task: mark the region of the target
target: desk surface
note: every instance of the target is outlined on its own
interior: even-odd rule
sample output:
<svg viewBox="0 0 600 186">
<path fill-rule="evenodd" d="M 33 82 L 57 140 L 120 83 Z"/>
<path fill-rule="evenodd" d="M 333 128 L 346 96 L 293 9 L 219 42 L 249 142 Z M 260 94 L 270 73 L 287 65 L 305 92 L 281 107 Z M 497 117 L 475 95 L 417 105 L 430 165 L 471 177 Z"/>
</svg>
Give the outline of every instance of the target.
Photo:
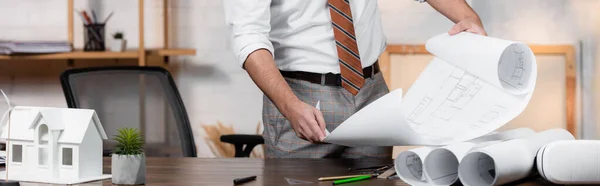
<svg viewBox="0 0 600 186">
<path fill-rule="evenodd" d="M 236 178 L 257 175 L 257 180 L 244 184 L 244 186 L 259 185 L 289 185 L 285 178 L 312 182 L 312 184 L 299 184 L 299 186 L 306 185 L 332 185 L 331 182 L 318 182 L 317 177 L 329 176 L 348 175 L 348 167 L 361 167 L 390 164 L 393 160 L 369 160 L 315 159 L 250 159 L 246 158 L 228 159 L 196 158 L 147 158 L 147 169 L 146 185 L 208 185 L 212 186 L 225 185 L 233 185 L 232 179 Z M 365 181 L 357 182 L 343 185 L 351 186 L 364 185 L 409 185 L 399 180 L 372 179 Z M 549 183 L 544 181 L 539 178 L 531 178 L 515 185 L 529 186 L 548 185 Z M 107 186 L 112 185 L 111 180 L 109 179 L 103 181 L 81 184 L 86 186 L 97 185 Z M 104 173 L 110 173 L 110 158 L 104 158 Z M 46 184 L 21 183 L 21 185 L 44 185 Z"/>
</svg>

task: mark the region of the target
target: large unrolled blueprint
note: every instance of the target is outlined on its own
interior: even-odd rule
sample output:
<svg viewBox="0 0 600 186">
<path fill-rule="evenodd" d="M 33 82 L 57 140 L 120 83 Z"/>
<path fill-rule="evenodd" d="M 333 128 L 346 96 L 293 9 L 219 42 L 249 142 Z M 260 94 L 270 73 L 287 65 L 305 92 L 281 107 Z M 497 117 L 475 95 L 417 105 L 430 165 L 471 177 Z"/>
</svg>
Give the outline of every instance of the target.
<svg viewBox="0 0 600 186">
<path fill-rule="evenodd" d="M 472 139 L 488 134 L 504 125 L 517 116 L 524 110 L 530 100 L 535 86 L 537 74 L 537 67 L 535 58 L 530 48 L 522 43 L 473 34 L 464 32 L 453 36 L 442 34 L 431 38 L 426 45 L 427 50 L 435 56 L 418 78 L 402 98 L 402 91 L 392 91 L 355 113 L 329 134 L 324 140 L 325 142 L 349 146 L 392 146 L 447 145 Z"/>
<path fill-rule="evenodd" d="M 526 128 L 515 129 L 486 135 L 468 141 L 441 147 L 421 147 L 402 152 L 396 158 L 394 163 L 396 171 L 400 178 L 405 182 L 412 185 L 450 185 L 457 181 L 458 177 L 458 164 L 468 151 L 475 147 L 479 147 L 498 142 L 528 136 L 534 134 L 533 130 Z"/>
<path fill-rule="evenodd" d="M 459 178 L 462 184 L 466 186 L 484 186 L 501 185 L 522 179 L 531 174 L 534 168 L 535 157 L 539 149 L 545 145 L 555 141 L 568 140 L 574 140 L 573 135 L 564 129 L 552 129 L 537 133 L 528 137 L 511 140 L 475 149 L 468 153 L 462 160 L 459 165 Z"/>
</svg>

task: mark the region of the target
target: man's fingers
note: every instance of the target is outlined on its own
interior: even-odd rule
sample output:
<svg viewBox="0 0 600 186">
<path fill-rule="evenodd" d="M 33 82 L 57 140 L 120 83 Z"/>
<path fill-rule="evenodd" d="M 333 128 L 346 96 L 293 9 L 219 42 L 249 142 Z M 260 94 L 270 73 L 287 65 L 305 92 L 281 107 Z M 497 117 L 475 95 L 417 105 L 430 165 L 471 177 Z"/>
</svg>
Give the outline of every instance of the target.
<svg viewBox="0 0 600 186">
<path fill-rule="evenodd" d="M 307 124 L 308 124 L 311 130 L 312 134 L 312 138 L 314 142 L 319 142 L 324 135 L 323 132 L 319 126 L 318 123 L 315 118 L 312 118 L 312 120 L 309 120 Z"/>
<path fill-rule="evenodd" d="M 460 21 L 452 27 L 448 33 L 450 35 L 455 35 L 459 33 L 464 31 L 476 34 L 487 36 L 487 34 L 484 29 L 480 25 L 470 21 Z"/>
<path fill-rule="evenodd" d="M 320 140 L 322 141 L 322 140 L 325 136 L 325 132 L 326 124 L 322 114 L 321 111 L 315 109 L 315 116 L 317 120 L 319 126 L 323 135 L 322 135 Z"/>
<path fill-rule="evenodd" d="M 297 137 L 308 141 L 309 140 L 307 136 L 307 131 L 302 121 L 298 121 L 297 127 L 295 128 L 294 129 L 295 132 Z"/>
<path fill-rule="evenodd" d="M 307 140 L 305 136 L 304 135 L 304 129 L 303 131 L 302 127 L 298 127 L 298 129 L 294 129 L 295 132 L 297 137 L 302 139 Z"/>
<path fill-rule="evenodd" d="M 305 138 L 307 140 L 313 142 L 315 138 L 314 135 L 315 135 L 310 126 L 310 125 L 309 121 L 305 120 L 305 121 L 300 122 L 300 127 L 301 127 L 303 132 L 302 134 Z"/>
<path fill-rule="evenodd" d="M 481 35 L 486 36 L 487 36 L 487 33 L 482 29 L 478 27 L 472 27 L 474 28 L 470 28 L 465 31 L 467 31 L 472 33 Z"/>
<path fill-rule="evenodd" d="M 447 33 L 450 35 L 454 35 L 459 33 L 465 30 L 466 30 L 466 28 L 465 23 L 461 21 L 461 22 L 458 23 L 454 25 L 450 31 Z"/>
</svg>

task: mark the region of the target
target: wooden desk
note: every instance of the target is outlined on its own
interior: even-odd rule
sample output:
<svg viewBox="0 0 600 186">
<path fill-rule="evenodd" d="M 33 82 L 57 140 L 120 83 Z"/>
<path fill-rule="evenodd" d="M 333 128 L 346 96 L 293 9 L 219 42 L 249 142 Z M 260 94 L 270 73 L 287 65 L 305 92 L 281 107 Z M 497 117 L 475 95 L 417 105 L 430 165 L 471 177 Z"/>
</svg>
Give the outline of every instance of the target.
<svg viewBox="0 0 600 186">
<path fill-rule="evenodd" d="M 318 182 L 317 177 L 327 176 L 348 175 L 348 167 L 361 167 L 390 164 L 393 160 L 343 160 L 321 159 L 249 159 L 245 158 L 231 159 L 187 158 L 147 158 L 147 170 L 146 185 L 195 185 L 218 186 L 225 185 L 229 186 L 233 185 L 232 179 L 254 175 L 258 176 L 257 180 L 242 185 L 245 186 L 267 185 L 282 186 L 289 185 L 285 179 L 286 178 L 313 182 L 313 184 L 303 184 L 299 186 L 310 185 L 332 185 L 331 182 Z M 402 186 L 409 185 L 399 180 L 372 179 L 366 181 L 344 184 L 341 186 L 374 185 L 393 185 Z M 545 185 L 550 184 L 538 178 L 532 178 L 514 185 L 530 186 Z M 111 180 L 109 179 L 103 181 L 81 184 L 87 186 L 95 186 L 100 185 L 107 186 L 112 185 Z M 110 158 L 105 158 L 104 163 L 104 173 L 110 173 Z M 20 184 L 24 186 L 31 185 L 44 185 L 46 184 L 24 183 Z"/>
</svg>

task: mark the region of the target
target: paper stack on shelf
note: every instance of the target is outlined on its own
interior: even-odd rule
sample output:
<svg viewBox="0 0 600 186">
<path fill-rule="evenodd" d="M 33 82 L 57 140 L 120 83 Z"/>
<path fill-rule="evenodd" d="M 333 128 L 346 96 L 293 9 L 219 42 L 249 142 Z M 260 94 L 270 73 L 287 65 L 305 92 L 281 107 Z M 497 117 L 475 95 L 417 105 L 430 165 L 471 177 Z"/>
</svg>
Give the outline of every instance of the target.
<svg viewBox="0 0 600 186">
<path fill-rule="evenodd" d="M 6 160 L 6 151 L 0 151 L 0 165 L 3 164 L 5 164 Z"/>
<path fill-rule="evenodd" d="M 73 50 L 69 42 L 65 41 L 0 41 L 0 54 L 9 55 L 13 54 L 26 53 L 54 53 L 69 52 Z"/>
</svg>

